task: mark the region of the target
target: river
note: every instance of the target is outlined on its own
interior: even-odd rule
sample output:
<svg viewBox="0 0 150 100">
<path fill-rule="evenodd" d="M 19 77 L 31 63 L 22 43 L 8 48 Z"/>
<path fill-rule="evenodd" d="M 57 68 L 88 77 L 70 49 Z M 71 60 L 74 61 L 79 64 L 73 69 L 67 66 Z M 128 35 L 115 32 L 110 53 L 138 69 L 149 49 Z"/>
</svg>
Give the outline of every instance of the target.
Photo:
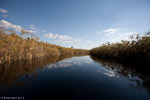
<svg viewBox="0 0 150 100">
<path fill-rule="evenodd" d="M 122 65 L 117 63 L 104 61 L 90 56 L 78 56 L 74 57 L 70 56 L 66 57 L 60 56 L 62 57 L 56 57 L 44 58 L 26 61 L 17 61 L 12 63 L 8 63 L 0 66 L 0 98 L 7 97 L 19 97 L 23 99 L 34 99 L 65 100 L 119 100 L 150 100 L 150 75 L 145 72 L 141 72 L 130 67 L 125 67 Z"/>
</svg>

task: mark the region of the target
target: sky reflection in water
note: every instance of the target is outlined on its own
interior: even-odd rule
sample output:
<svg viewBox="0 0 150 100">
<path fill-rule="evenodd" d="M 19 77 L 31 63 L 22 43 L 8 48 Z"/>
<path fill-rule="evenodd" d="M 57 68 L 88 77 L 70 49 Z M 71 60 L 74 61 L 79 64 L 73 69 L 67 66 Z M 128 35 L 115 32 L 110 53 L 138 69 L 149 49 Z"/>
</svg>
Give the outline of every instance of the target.
<svg viewBox="0 0 150 100">
<path fill-rule="evenodd" d="M 3 72 L 1 69 L 0 76 L 0 85 L 1 89 L 0 94 L 2 96 L 24 96 L 25 98 L 40 99 L 61 99 L 67 100 L 65 99 L 76 100 L 94 100 L 101 99 L 105 100 L 109 99 L 126 100 L 130 99 L 143 100 L 149 100 L 150 98 L 149 85 L 145 85 L 146 80 L 143 79 L 132 71 L 133 70 L 127 69 L 122 68 L 124 67 L 115 67 L 112 63 L 111 65 L 113 66 L 109 66 L 108 62 L 103 62 L 96 59 L 92 57 L 86 56 L 82 56 L 84 57 L 75 57 L 67 59 L 64 59 L 67 57 L 58 57 L 54 59 L 55 58 L 47 59 L 48 60 L 43 59 L 35 62 L 33 61 L 27 64 L 28 63 L 19 63 L 21 64 L 14 63 L 15 65 L 11 64 L 11 67 L 8 66 L 3 69 Z M 145 77 L 150 78 L 147 76 L 143 76 Z M 23 65 L 20 67 L 18 66 Z"/>
</svg>

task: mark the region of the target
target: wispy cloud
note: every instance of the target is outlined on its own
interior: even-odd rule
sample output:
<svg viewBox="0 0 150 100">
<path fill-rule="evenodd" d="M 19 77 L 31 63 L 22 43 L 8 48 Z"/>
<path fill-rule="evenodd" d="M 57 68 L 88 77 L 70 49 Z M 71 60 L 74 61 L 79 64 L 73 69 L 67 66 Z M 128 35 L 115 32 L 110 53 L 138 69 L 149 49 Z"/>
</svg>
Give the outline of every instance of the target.
<svg viewBox="0 0 150 100">
<path fill-rule="evenodd" d="M 55 40 L 54 42 L 67 43 L 72 43 L 74 41 L 70 40 Z"/>
<path fill-rule="evenodd" d="M 22 26 L 13 24 L 5 20 L 1 20 L 0 23 L 0 27 L 9 28 L 9 29 L 13 29 L 18 32 L 22 32 L 20 31 L 24 29 L 23 28 Z M 32 33 L 33 33 L 36 31 L 34 30 L 25 30 Z"/>
<path fill-rule="evenodd" d="M 108 33 L 105 35 L 108 35 L 118 32 L 119 28 L 110 28 L 103 31 L 97 33 L 99 34 L 104 33 Z"/>
<path fill-rule="evenodd" d="M 56 39 L 58 36 L 59 39 L 64 40 L 71 40 L 73 38 L 71 36 L 63 35 L 57 35 Z"/>
<path fill-rule="evenodd" d="M 114 28 L 110 28 L 109 29 L 102 31 L 104 32 L 113 34 L 111 33 L 115 33 L 119 30 Z"/>
<path fill-rule="evenodd" d="M 34 27 L 36 26 L 32 24 L 31 23 L 29 28 L 33 29 L 37 29 Z"/>
<path fill-rule="evenodd" d="M 140 34 L 137 32 L 126 32 L 124 33 L 120 33 L 114 34 L 110 36 L 105 36 L 104 39 L 103 39 L 101 44 L 108 42 L 114 43 L 119 42 L 121 42 L 121 40 L 128 40 L 129 41 L 130 40 L 129 36 L 134 35 Z"/>
<path fill-rule="evenodd" d="M 79 38 L 74 38 L 71 36 L 66 35 L 62 35 L 50 33 L 46 34 L 43 35 L 47 38 L 54 39 L 56 40 L 53 42 L 59 42 L 66 43 L 79 42 L 83 39 Z"/>
<path fill-rule="evenodd" d="M 134 35 L 139 33 L 137 32 L 126 32 L 128 33 L 124 33 L 124 35 L 129 35 L 127 36 L 131 35 Z"/>
<path fill-rule="evenodd" d="M 104 33 L 102 32 L 96 32 L 99 34 Z"/>
<path fill-rule="evenodd" d="M 88 40 L 86 41 L 84 41 L 88 43 L 92 41 Z"/>
<path fill-rule="evenodd" d="M 0 15 L 1 16 L 6 17 L 10 17 L 8 15 L 4 14 L 5 15 Z"/>
<path fill-rule="evenodd" d="M 41 31 L 44 32 L 46 32 L 46 30 Z"/>
<path fill-rule="evenodd" d="M 40 30 L 36 28 L 35 25 L 31 24 L 30 23 L 30 27 L 28 27 L 32 29 L 32 33 L 36 33 Z"/>
<path fill-rule="evenodd" d="M 118 41 L 118 42 L 122 40 L 130 40 L 129 36 L 139 34 L 138 32 L 128 32 L 120 34 L 118 36 L 114 36 L 114 38 L 112 38 L 112 41 Z"/>
<path fill-rule="evenodd" d="M 80 38 L 76 38 L 78 39 L 73 39 L 74 42 L 79 42 L 83 39 Z"/>
<path fill-rule="evenodd" d="M 50 34 L 45 34 L 43 35 L 47 38 L 54 38 L 54 37 L 53 33 L 48 33 Z"/>
<path fill-rule="evenodd" d="M 63 40 L 71 40 L 72 38 L 73 37 L 65 35 L 61 35 L 55 34 L 55 35 L 52 33 L 47 33 L 49 34 L 44 34 L 45 37 L 50 38 Z"/>
<path fill-rule="evenodd" d="M 0 12 L 2 13 L 6 13 L 4 14 L 8 13 L 8 10 L 1 8 L 0 7 Z"/>
</svg>

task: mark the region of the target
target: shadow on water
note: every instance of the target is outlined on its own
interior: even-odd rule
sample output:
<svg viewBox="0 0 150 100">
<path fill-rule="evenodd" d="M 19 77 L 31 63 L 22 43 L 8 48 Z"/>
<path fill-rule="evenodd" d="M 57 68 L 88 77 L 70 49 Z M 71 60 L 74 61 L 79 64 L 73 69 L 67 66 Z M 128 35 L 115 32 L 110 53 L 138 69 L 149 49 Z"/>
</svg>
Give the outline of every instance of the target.
<svg viewBox="0 0 150 100">
<path fill-rule="evenodd" d="M 17 60 L 13 62 L 9 63 L 6 63 L 2 65 L 1 63 L 0 68 L 0 93 L 7 90 L 10 86 L 14 84 L 14 82 L 16 82 L 16 81 L 17 80 L 17 82 L 18 83 L 15 83 L 16 84 L 20 86 L 24 86 L 26 85 L 32 80 L 37 77 L 38 73 L 38 71 L 42 70 L 43 68 L 49 64 L 57 63 L 58 62 L 65 59 L 75 57 L 86 56 L 84 55 L 62 55 L 60 56 L 56 56 L 44 57 L 31 60 L 32 59 L 28 60 Z M 20 79 L 22 80 L 18 80 L 20 77 L 25 77 Z"/>
<path fill-rule="evenodd" d="M 139 64 L 121 63 L 117 62 L 118 61 L 112 60 L 100 59 L 94 56 L 90 56 L 92 60 L 93 59 L 96 63 L 102 64 L 101 65 L 104 67 L 109 70 L 113 70 L 116 74 L 117 73 L 121 76 L 127 78 L 129 81 L 136 82 L 136 85 L 130 84 L 128 85 L 130 86 L 137 89 L 142 88 L 144 87 L 148 92 L 150 95 L 150 76 L 149 69 L 150 71 L 149 65 L 143 64 L 139 65 Z"/>
</svg>

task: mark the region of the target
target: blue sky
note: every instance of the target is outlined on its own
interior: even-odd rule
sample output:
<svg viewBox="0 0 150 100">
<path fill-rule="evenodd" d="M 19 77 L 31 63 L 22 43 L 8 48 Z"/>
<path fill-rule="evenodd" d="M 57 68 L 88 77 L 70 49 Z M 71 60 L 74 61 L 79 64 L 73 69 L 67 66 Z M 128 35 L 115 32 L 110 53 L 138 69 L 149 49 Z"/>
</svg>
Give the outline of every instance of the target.
<svg viewBox="0 0 150 100">
<path fill-rule="evenodd" d="M 88 49 L 95 47 L 107 42 L 117 42 L 123 39 L 127 40 L 129 35 L 133 34 L 137 34 L 146 32 L 150 30 L 150 0 L 0 0 L 0 27 L 12 28 L 18 32 L 22 29 L 28 30 L 36 34 L 41 39 L 39 40 L 67 47 L 81 48 Z"/>
</svg>

